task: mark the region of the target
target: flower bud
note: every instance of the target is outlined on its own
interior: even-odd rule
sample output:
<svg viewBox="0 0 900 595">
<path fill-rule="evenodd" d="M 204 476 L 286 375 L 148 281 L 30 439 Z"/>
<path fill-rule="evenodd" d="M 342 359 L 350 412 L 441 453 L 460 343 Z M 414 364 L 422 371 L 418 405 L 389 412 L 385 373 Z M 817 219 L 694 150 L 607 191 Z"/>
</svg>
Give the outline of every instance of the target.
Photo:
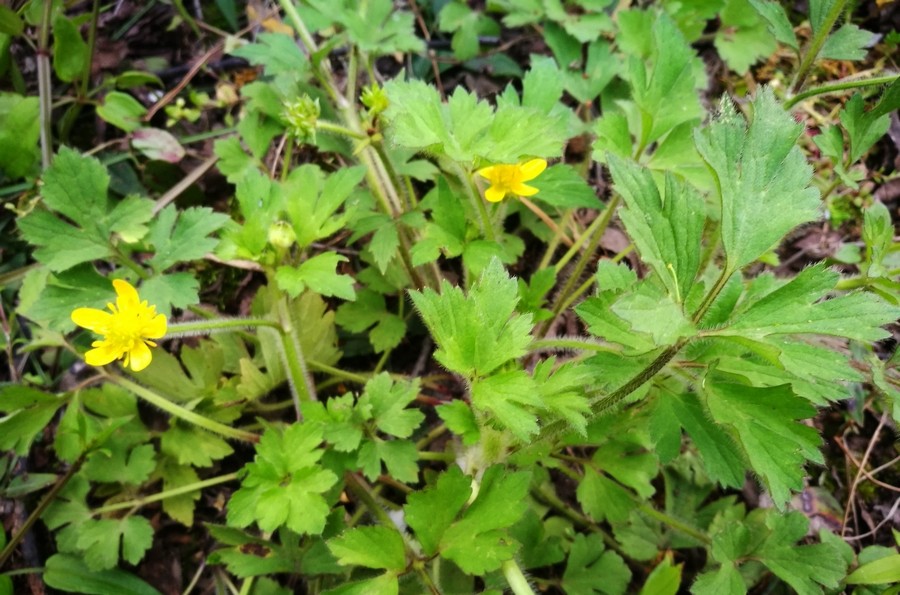
<svg viewBox="0 0 900 595">
<path fill-rule="evenodd" d="M 273 246 L 279 249 L 285 250 L 293 246 L 296 240 L 296 235 L 292 227 L 289 223 L 283 221 L 279 221 L 274 223 L 269 227 L 267 237 L 269 243 Z"/>
<path fill-rule="evenodd" d="M 318 99 L 313 99 L 307 94 L 292 102 L 285 102 L 284 107 L 283 117 L 287 124 L 290 133 L 299 141 L 309 141 L 314 143 L 316 138 L 316 126 L 318 118 L 321 112 Z"/>
</svg>

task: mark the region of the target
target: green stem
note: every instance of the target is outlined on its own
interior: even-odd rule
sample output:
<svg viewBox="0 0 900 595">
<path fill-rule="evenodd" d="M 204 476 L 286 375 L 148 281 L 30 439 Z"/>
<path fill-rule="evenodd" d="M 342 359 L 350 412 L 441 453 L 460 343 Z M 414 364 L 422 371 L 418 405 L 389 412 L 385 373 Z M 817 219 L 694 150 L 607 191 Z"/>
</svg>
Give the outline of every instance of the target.
<svg viewBox="0 0 900 595">
<path fill-rule="evenodd" d="M 496 241 L 496 237 L 493 223 L 484 203 L 485 201 L 476 187 L 471 175 L 466 172 L 459 164 L 454 162 L 457 177 L 462 185 L 467 195 L 475 206 L 481 218 L 481 222 L 482 232 L 486 239 L 492 241 Z"/>
<path fill-rule="evenodd" d="M 53 486 L 44 496 L 20 528 L 12 537 L 0 553 L 0 569 L 2 567 L 31 528 L 42 515 L 60 492 L 78 471 L 84 462 L 89 452 L 87 448 L 83 454 L 73 463 L 63 476 L 59 478 Z"/>
<path fill-rule="evenodd" d="M 900 77 L 898 74 L 884 76 L 871 78 L 845 81 L 840 81 L 811 88 L 795 95 L 784 101 L 784 108 L 789 109 L 801 101 L 814 96 L 838 92 L 850 89 L 857 88 L 890 84 Z"/>
<path fill-rule="evenodd" d="M 120 376 L 104 373 L 106 377 L 114 383 L 128 390 L 149 403 L 184 421 L 229 438 L 254 443 L 258 442 L 259 435 L 230 427 L 210 419 L 178 405 L 148 389 L 132 381 Z"/>
<path fill-rule="evenodd" d="M 45 0 L 40 24 L 37 54 L 37 64 L 39 105 L 40 141 L 42 160 L 42 167 L 45 171 L 51 165 L 53 152 L 52 143 L 52 86 L 49 42 L 51 13 L 53 2 Z"/>
<path fill-rule="evenodd" d="M 372 375 L 365 373 L 359 373 L 347 371 L 313 360 L 306 360 L 308 367 L 313 370 L 326 373 L 341 379 L 363 385 L 371 379 Z"/>
<path fill-rule="evenodd" d="M 238 329 L 243 330 L 259 327 L 270 328 L 281 331 L 283 326 L 272 320 L 256 318 L 215 318 L 211 319 L 174 323 L 169 325 L 164 339 L 185 337 L 203 334 L 204 335 L 230 331 Z"/>
<path fill-rule="evenodd" d="M 535 339 L 529 346 L 528 351 L 532 353 L 550 350 L 564 350 L 585 351 L 617 353 L 621 350 L 611 347 L 610 345 L 595 339 L 579 337 L 556 337 L 548 339 Z"/>
<path fill-rule="evenodd" d="M 368 140 L 368 136 L 360 132 L 355 131 L 342 125 L 327 121 L 321 120 L 316 120 L 316 129 L 342 135 L 359 140 Z"/>
<path fill-rule="evenodd" d="M 666 525 L 687 535 L 699 541 L 705 545 L 710 545 L 712 541 L 709 536 L 684 522 L 658 510 L 644 502 L 639 500 L 635 497 L 634 499 L 642 512 Z"/>
<path fill-rule="evenodd" d="M 229 482 L 238 479 L 238 473 L 232 473 L 220 476 L 189 484 L 161 492 L 148 496 L 124 502 L 120 502 L 95 509 L 90 513 L 94 516 L 120 510 L 136 508 L 177 496 L 194 492 L 216 485 Z"/>
<path fill-rule="evenodd" d="M 380 522 L 389 527 L 394 526 L 393 522 L 382 506 L 378 504 L 370 487 L 354 473 L 348 472 L 345 475 L 345 483 L 350 490 Z"/>
<path fill-rule="evenodd" d="M 616 193 L 608 204 L 602 215 L 595 220 L 584 234 L 574 243 L 572 248 L 556 265 L 557 271 L 561 271 L 574 249 L 582 244 L 584 238 L 589 235 L 590 241 L 587 247 L 581 254 L 566 282 L 557 297 L 552 316 L 546 320 L 538 332 L 542 338 L 547 332 L 553 322 L 563 311 L 571 294 L 588 264 L 593 258 L 605 231 L 611 221 L 620 199 Z"/>
<path fill-rule="evenodd" d="M 87 95 L 90 81 L 90 76 L 95 49 L 99 14 L 100 0 L 93 0 L 92 7 L 90 25 L 88 35 L 87 47 L 88 51 L 87 54 L 88 58 L 85 63 L 79 88 L 79 96 L 84 97 Z"/>
<path fill-rule="evenodd" d="M 797 93 L 800 89 L 805 81 L 815 61 L 835 23 L 846 5 L 847 0 L 836 0 L 822 22 L 820 27 L 815 33 L 802 58 L 793 82 L 791 86 L 791 93 Z"/>
<path fill-rule="evenodd" d="M 510 559 L 502 563 L 501 569 L 514 595 L 535 595 L 521 569 L 515 559 Z"/>
<path fill-rule="evenodd" d="M 278 299 L 278 315 L 281 326 L 281 333 L 283 352 L 289 384 L 294 402 L 297 419 L 301 419 L 301 402 L 311 402 L 317 400 L 315 388 L 308 370 L 301 346 L 289 312 L 286 299 Z"/>
<path fill-rule="evenodd" d="M 698 324 L 705 315 L 731 277 L 732 273 L 726 265 L 721 272 L 714 285 L 704 298 L 702 302 L 693 316 L 692 320 L 694 324 Z"/>
</svg>

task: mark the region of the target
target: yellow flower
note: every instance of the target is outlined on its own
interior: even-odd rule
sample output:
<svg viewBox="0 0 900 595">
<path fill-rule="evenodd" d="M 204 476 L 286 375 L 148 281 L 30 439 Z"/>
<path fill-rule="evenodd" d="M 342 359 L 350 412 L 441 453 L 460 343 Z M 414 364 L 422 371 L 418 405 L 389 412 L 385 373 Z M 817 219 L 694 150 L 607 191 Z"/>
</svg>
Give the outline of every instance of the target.
<svg viewBox="0 0 900 595">
<path fill-rule="evenodd" d="M 93 341 L 92 348 L 85 355 L 85 360 L 89 365 L 98 366 L 105 365 L 115 360 L 124 358 L 124 366 L 130 365 L 133 371 L 140 371 L 148 366 L 152 358 L 150 347 L 155 347 L 156 343 L 150 340 L 163 337 L 166 333 L 167 323 L 165 315 L 157 314 L 154 306 L 149 306 L 147 301 L 141 302 L 136 289 L 126 281 L 117 279 L 112 282 L 117 295 L 116 304 L 108 303 L 109 312 L 92 308 L 76 308 L 71 315 L 71 319 L 78 325 L 103 336 L 103 340 Z"/>
<path fill-rule="evenodd" d="M 508 193 L 520 196 L 531 196 L 538 193 L 538 189 L 523 183 L 540 175 L 548 167 L 545 159 L 533 159 L 523 164 L 503 164 L 491 166 L 478 170 L 478 174 L 490 181 L 490 186 L 485 192 L 485 198 L 491 202 L 500 202 Z"/>
</svg>

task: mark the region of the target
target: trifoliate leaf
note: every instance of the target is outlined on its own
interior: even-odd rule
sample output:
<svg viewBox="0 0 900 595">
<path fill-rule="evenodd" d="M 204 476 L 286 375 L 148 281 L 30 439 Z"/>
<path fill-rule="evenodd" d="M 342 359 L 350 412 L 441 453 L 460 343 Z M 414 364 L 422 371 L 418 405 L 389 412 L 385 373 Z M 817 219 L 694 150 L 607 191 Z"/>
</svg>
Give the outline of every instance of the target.
<svg viewBox="0 0 900 595">
<path fill-rule="evenodd" d="M 623 320 L 629 323 L 634 332 L 650 334 L 656 346 L 673 345 L 679 338 L 692 336 L 696 334 L 695 326 L 685 315 L 683 308 L 674 301 L 676 295 L 662 294 L 659 287 L 643 281 L 635 292 L 625 294 L 615 302 L 611 310 Z"/>
<path fill-rule="evenodd" d="M 710 412 L 717 422 L 731 427 L 736 433 L 739 441 L 752 467 L 769 491 L 775 505 L 781 508 L 790 498 L 790 491 L 802 489 L 806 460 L 820 463 L 824 460 L 818 448 L 821 440 L 815 429 L 797 422 L 815 415 L 815 408 L 793 394 L 789 386 L 782 386 L 763 388 L 738 384 L 713 375 L 706 380 L 707 400 Z"/>
<path fill-rule="evenodd" d="M 565 592 L 574 595 L 594 595 L 598 593 L 617 595 L 624 593 L 631 579 L 631 572 L 621 557 L 611 550 L 606 550 L 601 536 L 596 534 L 584 535 L 578 533 L 573 541 L 562 583 Z"/>
<path fill-rule="evenodd" d="M 317 424 L 294 424 L 282 432 L 269 428 L 261 437 L 254 462 L 248 464 L 241 488 L 234 493 L 228 505 L 228 521 L 232 526 L 245 527 L 256 521 L 261 529 L 271 532 L 284 525 L 295 533 L 317 535 L 323 531 L 329 507 L 322 495 L 336 483 L 338 478 L 330 471 L 319 467 L 318 462 L 324 452 L 319 446 L 322 441 L 322 427 Z"/>
<path fill-rule="evenodd" d="M 611 522 L 624 522 L 628 517 L 630 512 L 636 505 L 633 496 L 624 488 L 616 482 L 588 466 L 576 492 L 576 496 L 578 501 L 585 513 L 598 522 L 607 519 Z"/>
<path fill-rule="evenodd" d="M 531 340 L 531 316 L 513 314 L 518 298 L 517 282 L 509 277 L 501 264 L 495 258 L 484 271 L 480 279 L 466 295 L 458 288 L 454 288 L 447 281 L 442 282 L 441 295 L 430 289 L 410 293 L 410 297 L 439 347 L 433 356 L 446 368 L 470 378 L 488 374 L 506 362 L 524 355 Z"/>
<path fill-rule="evenodd" d="M 378 439 L 365 441 L 359 451 L 357 458 L 357 464 L 368 479 L 374 481 L 382 474 L 382 461 L 389 475 L 399 481 L 407 483 L 416 483 L 418 479 L 418 452 L 414 444 L 407 440 L 394 440 L 388 441 Z"/>
<path fill-rule="evenodd" d="M 331 20 L 339 24 L 345 29 L 348 36 L 362 51 L 374 56 L 409 52 L 417 54 L 424 51 L 422 40 L 415 33 L 413 13 L 406 11 L 396 11 L 391 0 L 373 0 L 361 5 L 354 0 L 310 0 L 309 4 Z"/>
<path fill-rule="evenodd" d="M 463 474 L 459 467 L 453 465 L 438 477 L 436 484 L 407 496 L 407 503 L 404 507 L 406 521 L 413 530 L 426 555 L 432 556 L 436 553 L 444 533 L 451 525 L 468 500 L 472 489 L 471 478 Z"/>
<path fill-rule="evenodd" d="M 347 566 L 351 565 L 369 568 L 382 569 L 401 571 L 406 567 L 406 553 L 403 538 L 395 528 L 383 526 L 368 526 L 351 529 L 327 542 L 328 549 L 337 557 L 339 564 Z"/>
<path fill-rule="evenodd" d="M 526 156 L 551 157 L 560 155 L 566 133 L 560 119 L 531 108 L 505 104 L 494 111 L 490 105 L 458 87 L 446 104 L 442 102 L 436 88 L 419 81 L 402 82 L 396 79 L 384 85 L 390 100 L 390 106 L 384 114 L 389 123 L 388 134 L 400 146 L 446 155 L 457 162 L 470 163 L 478 158 L 491 163 L 516 163 Z"/>
<path fill-rule="evenodd" d="M 62 271 L 80 263 L 106 257 L 112 254 L 111 241 L 113 234 L 119 232 L 133 239 L 143 235 L 142 227 L 152 216 L 150 200 L 130 197 L 112 206 L 107 197 L 109 177 L 105 169 L 96 159 L 82 156 L 73 150 L 63 147 L 51 167 L 45 172 L 41 191 L 46 205 L 71 220 L 74 225 L 59 218 L 47 211 L 36 210 L 17 222 L 26 240 L 37 246 L 35 257 L 54 271 Z"/>
<path fill-rule="evenodd" d="M 630 161 L 626 161 L 611 155 L 609 159 L 610 170 L 617 190 L 624 199 L 626 208 L 619 211 L 619 215 L 642 257 L 654 270 L 666 287 L 674 301 L 680 304 L 687 297 L 699 269 L 701 248 L 700 244 L 705 218 L 703 200 L 697 193 L 671 175 L 665 176 L 664 195 L 660 195 L 657 185 L 649 171 Z"/>
<path fill-rule="evenodd" d="M 752 102 L 753 119 L 749 127 L 729 99 L 723 99 L 719 114 L 711 125 L 695 133 L 695 143 L 703 158 L 715 172 L 721 191 L 722 218 L 721 231 L 729 271 L 735 271 L 752 262 L 769 250 L 791 229 L 818 216 L 819 192 L 809 186 L 812 170 L 796 143 L 802 128 L 777 102 L 771 89 L 763 87 Z"/>
</svg>

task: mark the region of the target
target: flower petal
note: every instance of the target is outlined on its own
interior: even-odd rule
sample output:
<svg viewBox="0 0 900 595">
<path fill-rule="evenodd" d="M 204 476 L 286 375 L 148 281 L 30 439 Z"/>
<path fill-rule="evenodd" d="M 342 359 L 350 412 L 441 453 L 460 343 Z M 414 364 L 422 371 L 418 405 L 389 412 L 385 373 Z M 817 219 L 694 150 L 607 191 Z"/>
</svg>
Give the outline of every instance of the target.
<svg viewBox="0 0 900 595">
<path fill-rule="evenodd" d="M 152 319 L 149 322 L 144 328 L 142 333 L 144 337 L 152 339 L 161 338 L 166 334 L 167 328 L 167 321 L 166 316 L 162 314 L 158 314 Z"/>
<path fill-rule="evenodd" d="M 547 161 L 543 159 L 533 159 L 519 166 L 522 176 L 522 181 L 528 181 L 533 179 L 540 175 L 547 167 Z"/>
<path fill-rule="evenodd" d="M 108 364 L 122 356 L 122 352 L 111 345 L 104 341 L 98 341 L 94 343 L 95 348 L 85 353 L 85 359 L 86 363 L 92 366 L 102 366 Z"/>
<path fill-rule="evenodd" d="M 532 196 L 538 193 L 539 189 L 525 184 L 519 183 L 512 188 L 512 192 L 519 196 L 523 196 L 525 197 Z"/>
<path fill-rule="evenodd" d="M 115 278 L 112 282 L 117 295 L 116 304 L 120 312 L 140 305 L 140 299 L 136 290 L 131 284 L 124 280 Z"/>
<path fill-rule="evenodd" d="M 506 192 L 497 186 L 490 186 L 485 192 L 485 198 L 490 202 L 498 202 L 502 200 L 505 196 Z"/>
<path fill-rule="evenodd" d="M 148 366 L 152 359 L 152 354 L 149 347 L 142 341 L 137 341 L 133 349 L 129 353 L 130 366 L 133 371 L 137 372 L 142 370 Z"/>
<path fill-rule="evenodd" d="M 71 315 L 71 319 L 76 325 L 102 334 L 108 328 L 112 321 L 112 314 L 99 309 L 89 308 L 76 308 Z"/>
<path fill-rule="evenodd" d="M 496 166 L 488 166 L 477 171 L 477 174 L 488 180 L 493 180 L 495 176 Z"/>
</svg>

